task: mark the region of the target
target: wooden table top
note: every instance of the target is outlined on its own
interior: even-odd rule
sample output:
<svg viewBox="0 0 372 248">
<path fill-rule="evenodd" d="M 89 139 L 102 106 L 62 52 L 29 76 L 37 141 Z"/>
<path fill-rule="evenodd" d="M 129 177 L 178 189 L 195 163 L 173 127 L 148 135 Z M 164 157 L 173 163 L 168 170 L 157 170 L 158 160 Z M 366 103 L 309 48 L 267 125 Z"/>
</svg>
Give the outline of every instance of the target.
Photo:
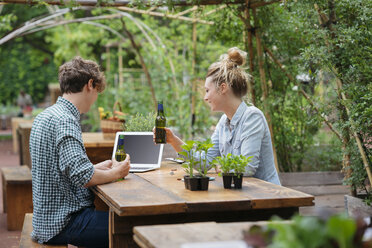
<svg viewBox="0 0 372 248">
<path fill-rule="evenodd" d="M 100 132 L 83 132 L 82 135 L 82 137 L 84 144 L 85 147 L 88 148 L 95 147 L 93 148 L 102 147 L 112 147 L 113 149 L 114 144 L 114 140 L 115 136 L 111 137 L 104 136 L 104 134 Z"/>
<path fill-rule="evenodd" d="M 21 165 L 23 166 L 15 167 L 4 167 L 0 169 L 1 170 L 3 175 L 3 179 L 8 183 L 10 183 L 15 184 L 28 182 L 31 183 L 32 179 L 31 172 L 29 168 L 25 165 Z"/>
<path fill-rule="evenodd" d="M 33 122 L 29 121 L 31 122 L 22 122 L 18 124 L 18 128 L 24 129 L 28 129 L 30 130 L 32 128 Z"/>
<path fill-rule="evenodd" d="M 97 186 L 93 188 L 95 192 L 114 212 L 120 216 L 150 215 L 176 213 L 233 210 L 266 209 L 290 207 L 311 206 L 313 205 L 314 196 L 284 187 L 276 185 L 251 177 L 245 177 L 243 181 L 243 186 L 241 190 L 229 189 L 224 189 L 222 179 L 214 174 L 210 175 L 216 177 L 215 181 L 210 181 L 208 191 L 190 191 L 185 189 L 184 182 L 180 180 L 185 173 L 180 165 L 175 164 L 171 162 L 163 162 L 161 169 L 144 173 L 129 174 L 125 180 Z"/>
<path fill-rule="evenodd" d="M 223 223 L 208 222 L 179 224 L 143 226 L 134 227 L 134 239 L 141 248 L 176 248 L 181 246 L 182 244 L 194 242 L 215 242 L 237 240 L 243 240 L 243 231 L 248 230 L 253 225 L 258 225 L 262 226 L 267 225 L 268 221 L 260 221 L 258 222 L 245 222 Z"/>
</svg>

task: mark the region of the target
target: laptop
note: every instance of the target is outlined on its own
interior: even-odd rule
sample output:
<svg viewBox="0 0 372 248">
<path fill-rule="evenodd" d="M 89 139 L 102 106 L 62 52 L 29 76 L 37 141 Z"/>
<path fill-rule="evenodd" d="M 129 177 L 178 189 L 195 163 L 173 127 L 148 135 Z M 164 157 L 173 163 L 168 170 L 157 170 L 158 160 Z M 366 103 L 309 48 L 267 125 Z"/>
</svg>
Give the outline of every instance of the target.
<svg viewBox="0 0 372 248">
<path fill-rule="evenodd" d="M 126 153 L 130 155 L 131 165 L 130 172 L 144 172 L 160 168 L 161 164 L 162 156 L 164 145 L 162 144 L 155 144 L 153 140 L 153 132 L 117 132 L 116 134 L 114 147 L 112 157 L 114 159 L 116 151 L 119 138 L 119 135 L 124 135 L 124 148 Z"/>
</svg>

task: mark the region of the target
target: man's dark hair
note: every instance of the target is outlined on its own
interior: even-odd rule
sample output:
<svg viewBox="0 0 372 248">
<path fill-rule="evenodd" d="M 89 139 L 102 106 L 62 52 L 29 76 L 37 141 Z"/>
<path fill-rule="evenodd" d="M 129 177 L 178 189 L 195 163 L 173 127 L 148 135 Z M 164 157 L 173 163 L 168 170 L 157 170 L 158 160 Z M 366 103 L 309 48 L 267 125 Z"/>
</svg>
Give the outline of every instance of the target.
<svg viewBox="0 0 372 248">
<path fill-rule="evenodd" d="M 89 60 L 85 60 L 78 56 L 59 67 L 59 81 L 62 94 L 67 93 L 77 93 L 82 91 L 83 87 L 87 84 L 90 79 L 93 79 L 93 87 L 96 88 L 97 86 L 97 91 L 101 92 L 105 89 L 106 83 L 104 75 L 100 70 L 98 65 L 96 62 Z"/>
</svg>

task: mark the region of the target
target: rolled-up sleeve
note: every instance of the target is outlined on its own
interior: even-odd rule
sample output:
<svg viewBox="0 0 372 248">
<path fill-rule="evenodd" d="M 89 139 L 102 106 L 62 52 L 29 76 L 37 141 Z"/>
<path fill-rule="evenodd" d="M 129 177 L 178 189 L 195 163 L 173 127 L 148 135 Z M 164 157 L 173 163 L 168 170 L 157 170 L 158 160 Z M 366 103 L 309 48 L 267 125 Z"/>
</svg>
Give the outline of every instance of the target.
<svg viewBox="0 0 372 248">
<path fill-rule="evenodd" d="M 73 184 L 78 187 L 82 187 L 88 183 L 91 179 L 94 173 L 94 169 L 93 165 L 90 161 L 86 154 L 84 146 L 81 137 L 80 128 L 75 120 L 69 119 L 65 119 L 59 123 L 57 135 L 57 146 L 59 157 L 59 168 L 62 174 L 66 176 L 70 181 Z"/>
<path fill-rule="evenodd" d="M 265 131 L 265 127 L 263 117 L 259 114 L 254 113 L 247 118 L 244 124 L 242 129 L 241 142 L 241 154 L 247 157 L 253 156 L 252 161 L 248 163 L 246 170 L 246 175 L 251 176 L 255 174 L 258 167 L 260 163 L 261 149 L 262 138 L 263 138 Z"/>
<path fill-rule="evenodd" d="M 207 159 L 209 165 L 216 157 L 222 155 L 220 154 L 219 145 L 219 134 L 221 126 L 220 123 L 222 121 L 219 121 L 214 132 L 211 137 L 211 141 L 213 145 L 213 147 L 208 150 L 207 155 Z"/>
</svg>

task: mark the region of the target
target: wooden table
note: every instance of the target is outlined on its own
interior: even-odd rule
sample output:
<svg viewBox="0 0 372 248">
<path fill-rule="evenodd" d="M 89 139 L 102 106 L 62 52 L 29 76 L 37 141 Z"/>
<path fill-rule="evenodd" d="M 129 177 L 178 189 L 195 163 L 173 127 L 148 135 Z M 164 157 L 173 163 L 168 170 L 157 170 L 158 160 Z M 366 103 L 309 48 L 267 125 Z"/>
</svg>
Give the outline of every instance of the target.
<svg viewBox="0 0 372 248">
<path fill-rule="evenodd" d="M 133 227 L 142 225 L 169 224 L 212 221 L 221 222 L 268 220 L 274 214 L 284 218 L 288 218 L 298 211 L 299 206 L 313 206 L 314 196 L 253 178 L 244 178 L 242 190 L 227 189 L 223 188 L 222 178 L 216 177 L 215 181 L 210 182 L 208 191 L 192 191 L 186 190 L 181 179 L 185 173 L 181 167 L 171 162 L 163 162 L 162 169 L 144 173 L 130 174 L 125 180 L 108 184 L 96 186 L 92 189 L 96 194 L 109 208 L 109 215 L 110 247 L 131 247 L 135 246 L 132 236 Z M 178 171 L 170 171 L 176 167 Z"/>
<path fill-rule="evenodd" d="M 23 122 L 18 124 L 17 134 L 19 147 L 18 149 L 19 151 L 20 165 L 27 165 L 31 170 L 31 159 L 29 142 L 32 125 L 32 122 Z"/>
<path fill-rule="evenodd" d="M 54 83 L 52 84 L 48 84 L 48 88 L 50 93 L 51 99 L 50 98 L 51 102 L 51 105 L 55 104 L 59 96 L 63 96 L 62 95 L 60 88 L 60 85 L 58 83 Z"/>
<path fill-rule="evenodd" d="M 96 132 L 82 132 L 82 137 L 87 154 L 91 162 L 94 164 L 101 162 L 108 159 L 111 159 L 113 150 L 114 142 L 114 137 L 112 137 L 104 136 L 104 134 L 100 132 L 94 133 Z"/>
<path fill-rule="evenodd" d="M 94 164 L 101 162 L 107 159 L 111 159 L 114 143 L 114 138 L 108 138 L 104 137 L 103 133 L 85 132 L 82 135 L 83 142 L 86 149 L 87 154 L 91 162 Z M 32 124 L 33 123 L 27 122 L 23 122 L 18 124 L 18 129 L 17 134 L 19 147 L 20 157 L 20 164 L 29 166 L 31 169 L 31 160 L 29 150 L 29 140 Z"/>
<path fill-rule="evenodd" d="M 257 222 L 241 222 L 223 223 L 209 222 L 163 225 L 143 226 L 135 227 L 133 237 L 137 245 L 138 245 L 142 248 L 176 248 L 181 247 L 182 244 L 191 243 L 216 242 L 227 241 L 234 241 L 243 240 L 243 231 L 249 230 L 251 226 L 256 225 L 263 226 L 267 225 L 268 221 L 261 221 Z M 288 222 L 286 221 L 282 223 Z"/>
</svg>

